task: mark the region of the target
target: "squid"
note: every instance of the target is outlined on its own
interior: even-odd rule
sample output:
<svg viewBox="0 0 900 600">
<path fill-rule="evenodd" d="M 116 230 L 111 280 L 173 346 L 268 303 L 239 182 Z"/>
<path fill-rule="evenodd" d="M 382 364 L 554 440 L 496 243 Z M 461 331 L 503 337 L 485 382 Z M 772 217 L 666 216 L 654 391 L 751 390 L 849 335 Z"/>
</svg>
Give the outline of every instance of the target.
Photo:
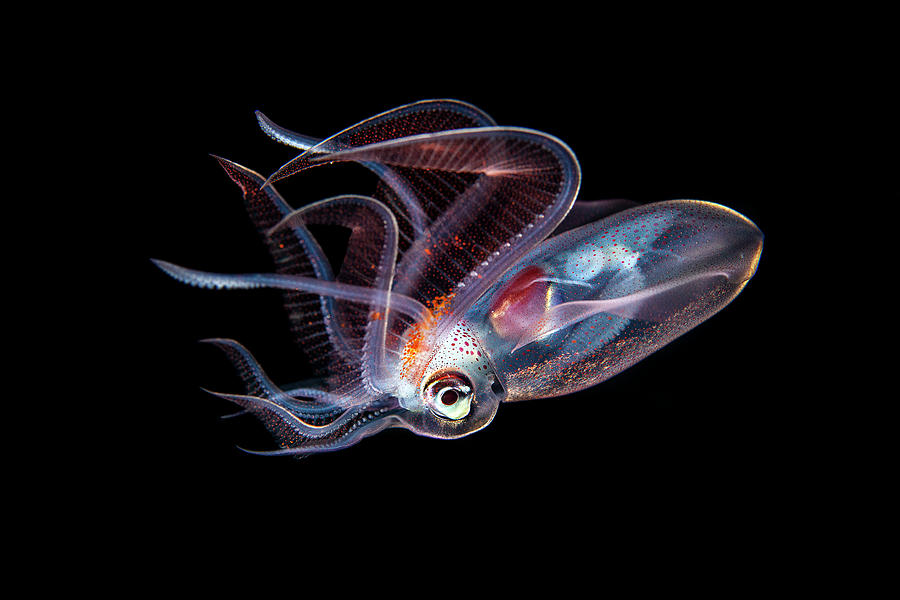
<svg viewBox="0 0 900 600">
<path fill-rule="evenodd" d="M 215 157 L 228 176 L 240 188 L 247 211 L 274 260 L 274 272 L 234 274 L 203 272 L 158 259 L 153 262 L 170 277 L 189 285 L 215 289 L 275 288 L 281 290 L 291 332 L 317 377 L 288 387 L 274 383 L 248 350 L 234 339 L 204 340 L 224 351 L 235 365 L 245 386 L 242 394 L 211 392 L 259 418 L 275 436 L 280 448 L 255 454 L 302 456 L 345 448 L 387 428 L 403 428 L 427 437 L 453 439 L 475 433 L 491 423 L 501 403 L 566 395 L 594 386 L 628 368 L 729 305 L 756 272 L 764 237 L 753 221 L 723 205 L 697 200 L 671 200 L 642 205 L 622 200 L 577 201 L 581 171 L 574 152 L 557 137 L 526 128 L 499 126 L 479 108 L 452 99 L 418 101 L 374 116 L 325 139 L 314 139 L 281 127 L 257 111 L 261 129 L 273 139 L 300 152 L 267 178 L 230 160 Z M 338 163 L 356 163 L 378 176 L 373 195 L 336 195 L 294 210 L 275 189 L 276 181 Z M 338 226 L 350 230 L 346 254 L 340 267 L 334 270 L 309 226 Z"/>
</svg>

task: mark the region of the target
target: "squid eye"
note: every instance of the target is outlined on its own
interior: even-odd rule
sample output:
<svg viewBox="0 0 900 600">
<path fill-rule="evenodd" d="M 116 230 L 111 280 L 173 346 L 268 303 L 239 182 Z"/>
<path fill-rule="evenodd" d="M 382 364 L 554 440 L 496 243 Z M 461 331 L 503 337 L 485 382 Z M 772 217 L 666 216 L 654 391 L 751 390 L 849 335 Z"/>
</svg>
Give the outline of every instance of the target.
<svg viewBox="0 0 900 600">
<path fill-rule="evenodd" d="M 471 401 L 474 396 L 472 386 L 468 378 L 459 373 L 441 374 L 425 386 L 424 398 L 432 413 L 442 418 L 452 420 L 460 420 L 467 416 L 470 410 Z"/>
</svg>

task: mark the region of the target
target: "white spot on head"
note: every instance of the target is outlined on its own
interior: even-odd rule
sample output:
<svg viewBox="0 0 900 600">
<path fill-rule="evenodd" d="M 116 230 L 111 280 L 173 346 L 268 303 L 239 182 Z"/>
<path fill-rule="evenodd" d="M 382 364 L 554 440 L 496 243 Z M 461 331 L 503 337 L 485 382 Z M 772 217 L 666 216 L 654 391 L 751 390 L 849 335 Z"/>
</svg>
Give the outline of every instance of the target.
<svg viewBox="0 0 900 600">
<path fill-rule="evenodd" d="M 397 389 L 397 396 L 400 401 L 400 405 L 407 410 L 419 410 L 421 407 L 421 401 L 418 395 L 417 389 L 410 383 L 403 379 L 400 379 Z"/>
</svg>

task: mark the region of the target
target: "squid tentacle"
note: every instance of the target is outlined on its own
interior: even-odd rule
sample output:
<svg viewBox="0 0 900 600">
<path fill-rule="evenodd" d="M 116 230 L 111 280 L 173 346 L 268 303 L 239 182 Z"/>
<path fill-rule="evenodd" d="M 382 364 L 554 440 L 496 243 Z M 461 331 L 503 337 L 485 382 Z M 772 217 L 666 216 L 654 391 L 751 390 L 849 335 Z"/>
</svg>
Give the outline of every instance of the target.
<svg viewBox="0 0 900 600">
<path fill-rule="evenodd" d="M 241 375 L 248 390 L 256 389 L 258 393 L 262 393 L 268 398 L 280 397 L 307 398 L 334 405 L 340 403 L 340 397 L 321 389 L 306 387 L 296 387 L 286 390 L 274 384 L 250 352 L 241 344 L 235 340 L 224 338 L 208 338 L 200 340 L 201 343 L 208 343 L 221 349 L 228 355 Z"/>
<path fill-rule="evenodd" d="M 288 397 L 274 398 L 270 399 L 251 395 L 222 393 L 204 389 L 207 393 L 253 410 L 262 410 L 273 412 L 283 420 L 297 433 L 306 438 L 322 438 L 333 434 L 365 408 L 359 406 L 343 409 L 338 416 L 328 423 L 323 425 L 316 425 L 305 421 L 319 416 L 310 412 L 297 401 Z"/>
<path fill-rule="evenodd" d="M 374 162 L 361 162 L 360 164 L 374 173 L 394 192 L 409 214 L 409 219 L 416 238 L 422 237 L 427 227 L 427 218 L 410 185 L 392 169 L 384 165 Z M 300 134 L 278 125 L 261 112 L 256 110 L 257 119 L 262 130 L 274 140 L 278 142 L 301 150 L 305 152 L 315 148 L 320 151 L 325 152 L 329 147 L 323 140 Z M 271 183 L 267 181 L 263 184 L 261 179 L 260 187 L 271 187 Z"/>
<path fill-rule="evenodd" d="M 244 346 L 234 340 L 222 338 L 212 338 L 199 341 L 215 346 L 224 351 L 234 365 L 245 384 L 249 395 L 260 396 L 290 406 L 292 410 L 306 420 L 320 420 L 333 417 L 345 410 L 348 403 L 345 399 L 321 389 L 295 386 L 288 390 L 283 389 L 273 383 L 253 356 Z M 220 418 L 227 419 L 246 414 L 251 411 L 245 410 L 225 415 Z M 308 398 L 313 402 L 300 402 L 298 398 Z M 209 391 L 215 396 L 224 397 L 221 393 Z"/>
<path fill-rule="evenodd" d="M 151 259 L 156 266 L 175 279 L 189 285 L 210 289 L 247 289 L 270 288 L 306 291 L 345 300 L 369 304 L 384 308 L 389 307 L 419 322 L 434 322 L 434 317 L 430 310 L 418 301 L 406 295 L 330 281 L 324 281 L 308 277 L 263 273 L 232 275 L 207 272 L 190 269 L 157 259 Z"/>
<path fill-rule="evenodd" d="M 312 425 L 304 421 L 296 409 L 296 402 L 284 403 L 253 396 L 210 392 L 217 396 L 235 403 L 248 409 L 262 419 L 273 433 L 277 434 L 285 447 L 281 450 L 269 451 L 260 451 L 242 450 L 253 454 L 286 455 L 300 456 L 316 452 L 343 448 L 354 444 L 363 438 L 400 423 L 396 401 L 387 396 L 363 406 L 355 406 L 347 409 L 335 419 L 324 425 Z"/>
<path fill-rule="evenodd" d="M 408 118 L 414 115 L 437 111 L 455 115 L 452 123 L 446 122 L 436 130 L 497 125 L 493 119 L 475 106 L 461 101 L 449 99 L 437 99 L 420 101 L 394 108 L 364 120 L 322 140 L 299 134 L 277 125 L 257 110 L 257 120 L 264 132 L 278 142 L 301 149 L 302 153 L 281 167 L 265 181 L 264 186 L 297 172 L 299 166 L 310 155 L 325 154 L 369 143 L 435 131 L 432 122 L 422 128 L 422 121 Z M 362 142 L 354 138 L 364 138 Z"/>
<path fill-rule="evenodd" d="M 261 189 L 264 178 L 259 174 L 235 162 L 213 155 L 225 172 L 242 190 L 248 213 L 259 231 L 265 236 L 268 248 L 276 265 L 292 264 L 291 261 L 285 262 L 287 251 L 283 245 L 266 233 L 282 218 L 291 213 L 292 209 L 272 185 Z M 335 279 L 330 265 L 322 249 L 309 231 L 302 225 L 291 228 L 291 233 L 297 245 L 295 250 L 302 251 L 317 279 L 331 281 Z M 354 353 L 341 328 L 332 326 L 336 322 L 335 315 L 334 299 L 326 296 L 319 296 L 319 304 L 327 333 L 335 349 L 346 358 L 352 359 Z"/>
<path fill-rule="evenodd" d="M 274 233 L 285 227 L 303 224 L 318 213 L 323 213 L 327 222 L 334 224 L 346 223 L 346 216 L 339 212 L 348 208 L 352 210 L 367 210 L 374 214 L 376 219 L 380 219 L 384 234 L 379 262 L 372 290 L 388 294 L 384 308 L 385 318 L 368 320 L 365 330 L 365 344 L 363 352 L 362 370 L 373 391 L 383 390 L 390 377 L 386 365 L 385 352 L 388 318 L 392 296 L 390 292 L 392 286 L 398 248 L 398 226 L 393 212 L 382 203 L 370 197 L 345 195 L 324 200 L 294 211 L 288 215 L 271 229 L 269 233 Z M 355 223 L 355 227 L 369 227 L 368 222 Z"/>
<path fill-rule="evenodd" d="M 222 419 L 222 420 L 235 418 L 241 416 L 252 414 L 248 409 L 243 409 L 236 412 L 223 415 L 218 418 Z"/>
<path fill-rule="evenodd" d="M 321 439 L 312 439 L 299 445 L 277 450 L 259 451 L 238 447 L 243 451 L 251 454 L 265 456 L 288 456 L 301 457 L 311 454 L 343 449 L 353 445 L 365 438 L 389 428 L 403 426 L 402 420 L 398 417 L 400 410 L 395 408 L 385 408 L 367 412 L 358 416 L 355 422 L 348 423 L 347 430 L 342 435 Z"/>
<path fill-rule="evenodd" d="M 496 122 L 480 109 L 468 103 L 451 99 L 436 99 L 415 102 L 386 111 L 355 124 L 325 139 L 318 139 L 297 133 L 276 124 L 258 110 L 256 116 L 261 129 L 273 139 L 283 144 L 299 149 L 302 153 L 283 166 L 263 183 L 263 187 L 294 172 L 309 156 L 326 154 L 374 142 L 438 130 L 456 129 L 464 127 L 482 127 L 495 126 Z M 360 164 L 376 174 L 396 196 L 406 212 L 416 240 L 426 234 L 429 221 L 414 186 L 392 168 L 377 161 L 360 161 Z M 433 116 L 441 112 L 445 118 L 436 120 L 432 118 L 422 119 L 414 118 L 427 114 Z"/>
<path fill-rule="evenodd" d="M 254 112 L 260 128 L 271 138 L 279 143 L 305 151 L 320 144 L 323 140 L 295 132 L 276 124 L 264 114 L 258 110 Z"/>
</svg>

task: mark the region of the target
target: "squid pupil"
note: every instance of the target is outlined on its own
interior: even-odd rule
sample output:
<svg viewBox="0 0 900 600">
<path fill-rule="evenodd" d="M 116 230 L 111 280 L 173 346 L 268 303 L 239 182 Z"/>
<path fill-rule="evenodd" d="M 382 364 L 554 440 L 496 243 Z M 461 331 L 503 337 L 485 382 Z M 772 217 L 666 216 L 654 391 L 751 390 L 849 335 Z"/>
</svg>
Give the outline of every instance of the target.
<svg viewBox="0 0 900 600">
<path fill-rule="evenodd" d="M 444 392 L 440 397 L 440 399 L 443 404 L 448 406 L 456 403 L 459 397 L 459 395 L 457 391 L 450 389 Z"/>
</svg>

